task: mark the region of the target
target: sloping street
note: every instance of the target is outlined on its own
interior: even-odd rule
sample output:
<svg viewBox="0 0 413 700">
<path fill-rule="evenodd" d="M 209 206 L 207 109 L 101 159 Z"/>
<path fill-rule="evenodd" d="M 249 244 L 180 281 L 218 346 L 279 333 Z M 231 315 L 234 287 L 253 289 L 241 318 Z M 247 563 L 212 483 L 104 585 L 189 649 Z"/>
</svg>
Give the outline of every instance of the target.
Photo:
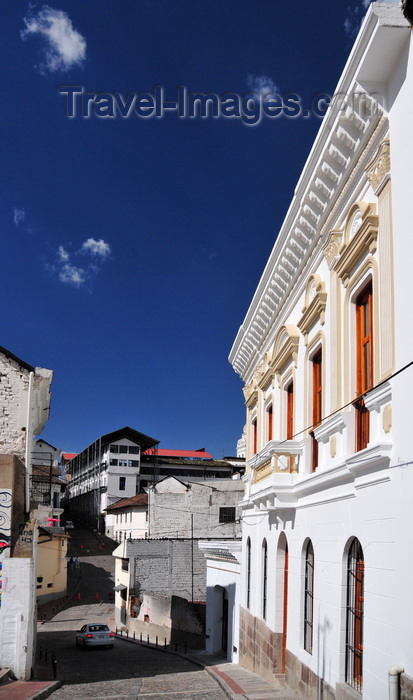
<svg viewBox="0 0 413 700">
<path fill-rule="evenodd" d="M 77 528 L 72 532 L 70 551 L 74 563 L 69 568 L 69 580 L 72 588 L 79 581 L 70 603 L 50 620 L 39 626 L 36 676 L 51 674 L 53 653 L 57 662 L 57 677 L 63 685 L 50 696 L 55 700 L 98 698 L 150 698 L 154 700 L 172 698 L 202 698 L 206 700 L 220 700 L 226 696 L 212 677 L 203 669 L 190 661 L 175 655 L 138 644 L 132 644 L 120 639 L 115 640 L 114 648 L 83 649 L 75 647 L 75 631 L 87 622 L 105 622 L 114 630 L 113 576 L 114 572 L 114 559 L 110 553 L 116 543 L 100 539 L 90 531 Z M 76 567 L 77 557 L 80 563 Z"/>
</svg>

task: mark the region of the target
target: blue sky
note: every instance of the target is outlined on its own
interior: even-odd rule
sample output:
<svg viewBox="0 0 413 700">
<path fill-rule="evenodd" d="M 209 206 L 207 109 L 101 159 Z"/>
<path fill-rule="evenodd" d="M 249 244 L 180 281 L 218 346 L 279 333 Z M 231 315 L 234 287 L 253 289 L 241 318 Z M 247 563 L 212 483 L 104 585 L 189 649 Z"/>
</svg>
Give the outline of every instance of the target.
<svg viewBox="0 0 413 700">
<path fill-rule="evenodd" d="M 332 95 L 368 3 L 364 0 L 278 2 L 274 0 L 97 0 L 29 4 L 18 0 L 3 0 L 1 31 L 1 156 L 0 229 L 2 255 L 1 296 L 1 344 L 28 363 L 54 370 L 51 415 L 41 437 L 65 451 L 79 451 L 103 434 L 128 425 L 157 439 L 163 448 L 194 449 L 204 447 L 217 458 L 234 453 L 246 418 L 241 383 L 227 359 L 293 194 L 294 188 L 320 124 L 320 116 L 301 114 L 319 92 Z M 182 118 L 173 110 L 149 114 L 162 88 L 165 101 L 175 101 L 179 85 L 189 92 L 214 93 L 217 116 Z M 269 110 L 256 125 L 250 125 L 242 109 L 242 96 L 253 93 L 252 112 L 259 107 L 261 93 L 276 95 L 294 94 L 293 110 Z M 76 117 L 67 117 L 67 86 L 77 86 Z M 115 101 L 125 104 L 145 92 L 127 117 L 122 117 Z M 81 114 L 82 91 L 92 93 L 88 117 Z"/>
</svg>

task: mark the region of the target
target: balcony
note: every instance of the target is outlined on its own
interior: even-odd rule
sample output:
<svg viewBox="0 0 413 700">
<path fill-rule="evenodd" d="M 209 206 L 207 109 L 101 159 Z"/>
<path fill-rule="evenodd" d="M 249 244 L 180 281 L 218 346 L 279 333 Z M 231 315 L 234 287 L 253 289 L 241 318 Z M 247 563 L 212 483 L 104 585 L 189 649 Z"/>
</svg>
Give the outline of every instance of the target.
<svg viewBox="0 0 413 700">
<path fill-rule="evenodd" d="M 300 458 L 303 454 L 303 442 L 293 440 L 275 441 L 273 440 L 266 444 L 265 447 L 261 450 L 248 461 L 248 465 L 253 473 L 252 483 L 257 483 L 265 479 L 274 474 L 297 474 L 299 470 L 299 466 Z"/>
</svg>

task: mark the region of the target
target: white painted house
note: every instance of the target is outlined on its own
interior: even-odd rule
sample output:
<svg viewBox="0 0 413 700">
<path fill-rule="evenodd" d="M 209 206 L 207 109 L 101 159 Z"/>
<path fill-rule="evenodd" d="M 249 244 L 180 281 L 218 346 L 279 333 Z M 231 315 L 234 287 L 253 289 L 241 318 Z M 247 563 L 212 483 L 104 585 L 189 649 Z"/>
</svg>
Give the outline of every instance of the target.
<svg viewBox="0 0 413 700">
<path fill-rule="evenodd" d="M 411 111 L 413 103 L 413 61 L 412 32 L 398 4 L 373 2 L 368 11 L 335 92 L 341 99 L 334 101 L 324 119 L 299 180 L 289 209 L 230 354 L 230 363 L 243 380 L 247 412 L 245 496 L 242 504 L 243 536 L 240 575 L 215 561 L 210 553 L 208 589 L 212 600 L 215 588 L 241 585 L 237 652 L 240 664 L 269 678 L 283 671 L 301 698 L 332 700 L 400 698 L 411 700 L 413 668 L 413 608 L 411 604 L 413 511 L 411 505 L 413 478 L 411 447 L 411 397 L 413 390 L 413 322 L 408 303 L 411 294 L 413 158 Z M 214 605 L 207 614 L 207 626 L 214 624 Z"/>
<path fill-rule="evenodd" d="M 106 509 L 106 534 L 113 539 L 120 543 L 127 539 L 137 539 L 146 538 L 148 533 L 148 497 L 147 493 L 141 493 L 129 498 L 121 499 Z"/>
</svg>

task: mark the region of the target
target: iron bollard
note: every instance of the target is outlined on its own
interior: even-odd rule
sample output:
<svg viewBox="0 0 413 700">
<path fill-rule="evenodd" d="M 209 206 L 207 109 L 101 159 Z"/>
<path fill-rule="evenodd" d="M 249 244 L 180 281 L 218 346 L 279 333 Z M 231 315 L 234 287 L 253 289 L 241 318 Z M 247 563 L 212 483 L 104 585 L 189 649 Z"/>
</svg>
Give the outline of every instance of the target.
<svg viewBox="0 0 413 700">
<path fill-rule="evenodd" d="M 158 646 L 158 636 L 156 636 L 156 649 Z"/>
<path fill-rule="evenodd" d="M 120 634 L 121 638 L 123 635 L 123 631 L 121 627 Z"/>
<path fill-rule="evenodd" d="M 127 630 L 126 628 L 126 635 L 128 639 L 129 637 L 128 628 Z"/>
<path fill-rule="evenodd" d="M 175 652 L 177 652 L 177 644 L 175 641 Z"/>
<path fill-rule="evenodd" d="M 53 651 L 52 656 L 52 664 L 53 676 L 56 680 L 57 674 L 57 660 L 55 655 Z"/>
<path fill-rule="evenodd" d="M 133 632 L 133 641 L 135 641 L 135 629 Z"/>
<path fill-rule="evenodd" d="M 140 633 L 140 643 L 142 643 L 142 633 Z"/>
<path fill-rule="evenodd" d="M 147 636 L 147 643 L 149 646 L 150 641 L 149 637 L 149 633 Z"/>
<path fill-rule="evenodd" d="M 167 646 L 167 640 L 168 639 L 164 638 L 164 646 L 165 650 Z"/>
</svg>

